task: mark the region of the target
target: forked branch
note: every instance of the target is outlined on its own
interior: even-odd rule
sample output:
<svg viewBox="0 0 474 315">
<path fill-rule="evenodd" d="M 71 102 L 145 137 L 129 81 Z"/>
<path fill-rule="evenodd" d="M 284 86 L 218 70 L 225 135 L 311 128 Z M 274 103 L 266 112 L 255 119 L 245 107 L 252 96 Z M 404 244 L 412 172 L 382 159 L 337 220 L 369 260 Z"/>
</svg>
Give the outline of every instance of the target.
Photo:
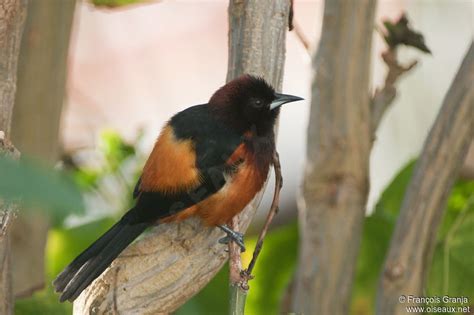
<svg viewBox="0 0 474 315">
<path fill-rule="evenodd" d="M 402 75 L 408 72 L 416 66 L 418 61 L 414 60 L 405 65 L 400 64 L 397 57 L 397 48 L 401 45 L 411 46 L 420 50 L 426 53 L 431 53 L 424 41 L 423 35 L 411 29 L 406 15 L 404 13 L 395 24 L 384 20 L 385 32 L 380 31 L 388 46 L 387 50 L 382 53 L 382 58 L 387 66 L 388 70 L 385 80 L 384 85 L 381 89 L 376 89 L 371 101 L 372 117 L 372 129 L 373 133 L 377 129 L 384 114 L 395 98 L 397 92 L 395 84 Z"/>
</svg>

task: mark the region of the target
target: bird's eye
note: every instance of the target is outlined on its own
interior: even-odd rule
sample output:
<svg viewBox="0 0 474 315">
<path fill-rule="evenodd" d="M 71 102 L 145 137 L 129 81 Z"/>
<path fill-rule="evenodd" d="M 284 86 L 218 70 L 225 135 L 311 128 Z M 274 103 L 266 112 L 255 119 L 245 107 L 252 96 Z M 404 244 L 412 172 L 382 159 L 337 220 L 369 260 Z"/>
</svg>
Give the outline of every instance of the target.
<svg viewBox="0 0 474 315">
<path fill-rule="evenodd" d="M 257 108 L 261 108 L 263 104 L 264 103 L 260 100 L 255 100 L 254 102 L 254 106 Z"/>
</svg>

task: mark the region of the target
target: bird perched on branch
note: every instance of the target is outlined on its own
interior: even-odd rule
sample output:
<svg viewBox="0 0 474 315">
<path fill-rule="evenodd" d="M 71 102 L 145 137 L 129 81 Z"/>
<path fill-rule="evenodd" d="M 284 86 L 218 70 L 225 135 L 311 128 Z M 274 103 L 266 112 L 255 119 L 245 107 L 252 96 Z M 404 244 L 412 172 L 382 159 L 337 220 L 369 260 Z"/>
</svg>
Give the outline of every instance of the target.
<svg viewBox="0 0 474 315">
<path fill-rule="evenodd" d="M 244 75 L 228 83 L 215 92 L 207 104 L 193 106 L 173 116 L 163 128 L 145 165 L 134 191 L 135 205 L 110 229 L 69 264 L 54 281 L 55 290 L 62 293 L 60 301 L 75 300 L 85 288 L 107 268 L 118 255 L 146 229 L 153 225 L 183 220 L 191 216 L 199 216 L 205 225 L 219 227 L 228 235 L 220 241 L 224 243 L 233 240 L 244 250 L 242 234 L 231 230 L 226 224 L 237 214 L 245 208 L 262 188 L 266 180 L 275 150 L 274 126 L 280 110 L 280 106 L 286 103 L 303 100 L 299 97 L 276 93 L 274 89 L 261 78 L 248 75 Z"/>
</svg>

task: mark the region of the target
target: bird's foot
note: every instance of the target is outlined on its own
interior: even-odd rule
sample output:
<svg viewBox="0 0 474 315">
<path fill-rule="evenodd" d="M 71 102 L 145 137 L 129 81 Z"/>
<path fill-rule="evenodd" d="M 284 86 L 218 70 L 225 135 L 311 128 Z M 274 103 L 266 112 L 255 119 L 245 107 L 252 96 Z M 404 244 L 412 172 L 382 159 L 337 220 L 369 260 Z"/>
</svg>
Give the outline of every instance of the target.
<svg viewBox="0 0 474 315">
<path fill-rule="evenodd" d="M 231 241 L 233 241 L 240 247 L 241 251 L 241 252 L 245 252 L 246 249 L 244 245 L 244 235 L 231 229 L 226 225 L 218 225 L 219 228 L 223 230 L 226 234 L 227 236 L 220 239 L 219 238 L 219 243 L 223 244 L 227 244 Z"/>
</svg>

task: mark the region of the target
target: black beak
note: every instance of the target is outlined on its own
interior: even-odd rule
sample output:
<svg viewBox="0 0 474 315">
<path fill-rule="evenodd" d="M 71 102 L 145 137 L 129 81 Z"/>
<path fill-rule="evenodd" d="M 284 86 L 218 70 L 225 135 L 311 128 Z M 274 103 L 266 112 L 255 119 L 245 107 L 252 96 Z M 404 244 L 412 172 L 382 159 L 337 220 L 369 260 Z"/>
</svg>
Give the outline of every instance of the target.
<svg viewBox="0 0 474 315">
<path fill-rule="evenodd" d="M 305 99 L 302 98 L 297 96 L 289 95 L 285 94 L 275 93 L 275 99 L 270 105 L 270 110 L 273 110 L 279 107 L 284 104 L 296 101 L 300 101 Z"/>
</svg>

